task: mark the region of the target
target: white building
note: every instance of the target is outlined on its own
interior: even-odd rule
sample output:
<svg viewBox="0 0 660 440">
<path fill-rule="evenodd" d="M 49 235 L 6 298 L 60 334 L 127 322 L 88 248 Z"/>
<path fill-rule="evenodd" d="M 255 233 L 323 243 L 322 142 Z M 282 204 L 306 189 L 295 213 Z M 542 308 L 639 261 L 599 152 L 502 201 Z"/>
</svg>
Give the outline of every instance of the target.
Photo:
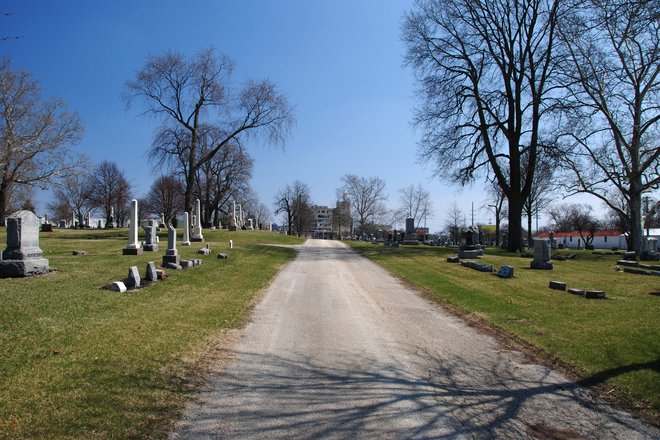
<svg viewBox="0 0 660 440">
<path fill-rule="evenodd" d="M 314 205 L 311 208 L 314 218 L 314 224 L 312 228 L 312 233 L 314 238 L 332 238 L 332 209 L 326 206 Z"/>
</svg>

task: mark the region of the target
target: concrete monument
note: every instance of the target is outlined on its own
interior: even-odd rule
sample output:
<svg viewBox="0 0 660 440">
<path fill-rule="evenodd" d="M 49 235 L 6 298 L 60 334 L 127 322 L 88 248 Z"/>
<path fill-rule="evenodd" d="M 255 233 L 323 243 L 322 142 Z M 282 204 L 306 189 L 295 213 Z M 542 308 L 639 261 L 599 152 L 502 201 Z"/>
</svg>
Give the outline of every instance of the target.
<svg viewBox="0 0 660 440">
<path fill-rule="evenodd" d="M 184 212 L 184 214 L 183 235 L 181 245 L 184 246 L 191 246 L 190 237 L 189 212 Z"/>
<path fill-rule="evenodd" d="M 168 227 L 168 246 L 165 254 L 162 258 L 162 266 L 167 266 L 169 262 L 172 263 L 176 266 L 179 266 L 179 256 L 176 247 L 176 229 L 170 224 Z"/>
<path fill-rule="evenodd" d="M 200 200 L 196 198 L 194 221 L 192 227 L 191 239 L 190 240 L 194 242 L 202 242 L 204 241 L 201 224 L 201 207 Z"/>
<path fill-rule="evenodd" d="M 49 264 L 48 259 L 43 258 L 43 252 L 39 246 L 39 219 L 32 211 L 22 210 L 11 215 L 7 220 L 7 247 L 0 255 L 0 278 L 15 277 L 24 277 L 41 274 L 48 273 L 49 269 Z"/>
<path fill-rule="evenodd" d="M 553 264 L 551 260 L 551 245 L 549 240 L 545 239 L 534 239 L 534 258 L 532 262 L 531 260 L 530 267 L 533 269 L 553 270 Z"/>
<path fill-rule="evenodd" d="M 123 250 L 123 255 L 141 255 L 143 251 L 140 244 L 138 240 L 138 202 L 135 198 L 131 202 L 131 212 L 129 234 L 129 238 L 127 246 Z"/>
<path fill-rule="evenodd" d="M 152 224 L 152 225 L 143 228 L 146 233 L 145 243 L 143 247 L 145 251 L 153 252 L 158 251 L 157 237 L 156 233 L 157 227 Z"/>
</svg>

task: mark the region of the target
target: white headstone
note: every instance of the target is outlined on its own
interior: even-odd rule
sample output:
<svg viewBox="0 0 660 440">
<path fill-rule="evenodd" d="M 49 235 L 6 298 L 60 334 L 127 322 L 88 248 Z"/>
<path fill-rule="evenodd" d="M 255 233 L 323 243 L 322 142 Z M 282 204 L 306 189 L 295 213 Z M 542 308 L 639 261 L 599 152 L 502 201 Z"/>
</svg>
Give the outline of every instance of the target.
<svg viewBox="0 0 660 440">
<path fill-rule="evenodd" d="M 190 236 L 189 214 L 188 212 L 184 212 L 183 236 L 181 244 L 183 246 L 190 246 L 191 244 L 190 240 Z"/>
<path fill-rule="evenodd" d="M 196 198 L 195 213 L 194 217 L 195 221 L 192 228 L 191 240 L 197 242 L 203 241 L 203 237 L 201 223 L 201 207 L 200 200 Z"/>
<path fill-rule="evenodd" d="M 141 244 L 138 240 L 138 201 L 134 198 L 131 202 L 130 224 L 129 231 L 129 237 L 127 246 L 124 248 L 123 253 L 125 255 L 140 255 L 142 252 Z"/>
</svg>

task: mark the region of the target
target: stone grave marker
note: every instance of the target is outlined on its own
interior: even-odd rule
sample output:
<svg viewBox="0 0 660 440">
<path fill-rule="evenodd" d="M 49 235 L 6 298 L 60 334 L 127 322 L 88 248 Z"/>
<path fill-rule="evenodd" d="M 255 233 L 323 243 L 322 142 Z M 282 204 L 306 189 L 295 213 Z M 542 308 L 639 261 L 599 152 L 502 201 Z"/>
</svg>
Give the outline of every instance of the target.
<svg viewBox="0 0 660 440">
<path fill-rule="evenodd" d="M 496 275 L 501 278 L 513 278 L 514 274 L 514 269 L 512 266 L 506 265 L 501 265 Z"/>
<path fill-rule="evenodd" d="M 157 243 L 157 237 L 156 235 L 157 227 L 153 224 L 143 228 L 146 233 L 145 243 L 143 247 L 145 251 L 153 252 L 158 251 L 159 247 Z"/>
<path fill-rule="evenodd" d="M 6 248 L 0 255 L 0 278 L 17 277 L 24 277 L 47 273 L 49 270 L 49 264 L 48 259 L 43 258 L 44 255 L 42 250 L 39 246 L 39 219 L 32 211 L 22 210 L 16 212 L 7 218 L 7 232 Z"/>
<path fill-rule="evenodd" d="M 157 281 L 158 279 L 155 263 L 151 261 L 147 263 L 146 268 L 145 280 L 150 281 Z"/>
<path fill-rule="evenodd" d="M 179 263 L 179 258 L 178 252 L 176 248 L 176 231 L 174 227 L 170 224 L 168 227 L 168 246 L 165 254 L 162 258 L 162 265 L 166 267 L 172 267 L 167 265 L 171 263 L 174 265 L 174 269 L 180 268 Z"/>
<path fill-rule="evenodd" d="M 406 227 L 405 236 L 402 244 L 407 245 L 419 245 L 419 242 L 415 228 L 414 222 L 414 218 L 406 218 Z"/>
<path fill-rule="evenodd" d="M 139 241 L 138 240 L 138 202 L 135 198 L 131 202 L 131 212 L 129 234 L 129 238 L 127 246 L 123 250 L 123 255 L 142 255 L 143 250 Z"/>
<path fill-rule="evenodd" d="M 138 268 L 135 266 L 131 266 L 129 269 L 128 276 L 125 282 L 127 288 L 139 288 L 141 284 L 141 278 L 139 274 Z"/>
<path fill-rule="evenodd" d="M 189 246 L 191 245 L 190 238 L 190 233 L 189 214 L 188 212 L 184 212 L 183 231 L 183 235 L 181 243 L 182 246 Z"/>
<path fill-rule="evenodd" d="M 534 242 L 534 258 L 530 264 L 531 269 L 553 270 L 553 264 L 551 260 L 551 248 L 549 240 L 545 239 L 535 239 Z"/>
<path fill-rule="evenodd" d="M 192 231 L 190 240 L 194 242 L 203 242 L 204 240 L 202 231 L 201 220 L 201 207 L 200 200 L 196 198 L 194 221 L 192 227 Z"/>
</svg>

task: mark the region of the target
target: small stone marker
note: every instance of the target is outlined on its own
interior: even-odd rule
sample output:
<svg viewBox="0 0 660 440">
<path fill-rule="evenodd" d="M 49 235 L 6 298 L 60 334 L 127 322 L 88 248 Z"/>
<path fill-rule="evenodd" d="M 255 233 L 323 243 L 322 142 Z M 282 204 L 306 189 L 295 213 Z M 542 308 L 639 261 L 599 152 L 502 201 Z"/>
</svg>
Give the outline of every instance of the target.
<svg viewBox="0 0 660 440">
<path fill-rule="evenodd" d="M 233 240 L 229 240 L 230 249 L 233 249 Z"/>
<path fill-rule="evenodd" d="M 651 273 L 650 272 L 640 269 L 628 267 L 624 267 L 623 270 L 626 274 L 627 273 L 642 275 L 648 275 Z"/>
<path fill-rule="evenodd" d="M 206 244 L 204 248 L 199 249 L 197 252 L 197 254 L 206 255 L 210 255 L 211 253 L 211 249 L 209 248 L 209 244 Z"/>
<path fill-rule="evenodd" d="M 180 262 L 180 266 L 185 269 L 193 266 L 193 262 L 190 260 L 181 260 Z"/>
<path fill-rule="evenodd" d="M 110 288 L 110 290 L 121 293 L 127 292 L 127 288 L 123 281 L 117 281 L 113 282 Z"/>
<path fill-rule="evenodd" d="M 74 250 L 73 252 L 72 250 L 72 255 L 75 256 L 82 256 L 87 255 L 87 252 L 83 250 Z"/>
<path fill-rule="evenodd" d="M 129 288 L 139 288 L 141 284 L 141 278 L 139 274 L 138 268 L 135 266 L 131 266 L 129 269 L 128 276 L 125 283 L 128 289 Z"/>
<path fill-rule="evenodd" d="M 584 296 L 587 299 L 606 299 L 606 296 L 604 291 L 594 290 L 586 290 Z"/>
<path fill-rule="evenodd" d="M 452 257 L 447 257 L 447 262 L 452 263 L 460 263 L 460 257 L 458 256 L 450 256 Z"/>
<path fill-rule="evenodd" d="M 147 263 L 146 269 L 145 280 L 150 281 L 157 281 L 158 277 L 157 276 L 155 264 L 153 261 L 151 261 Z"/>
<path fill-rule="evenodd" d="M 506 265 L 502 265 L 504 266 L 500 266 L 499 270 L 496 275 L 501 278 L 513 278 L 514 274 L 514 269 L 512 266 Z"/>
<path fill-rule="evenodd" d="M 552 289 L 557 290 L 566 291 L 566 287 L 567 287 L 566 283 L 559 281 L 550 281 L 549 284 L 549 288 Z"/>
<path fill-rule="evenodd" d="M 583 289 L 575 288 L 570 288 L 568 289 L 568 293 L 570 293 L 576 295 L 584 296 L 585 291 Z"/>
<path fill-rule="evenodd" d="M 39 219 L 32 211 L 22 210 L 11 215 L 7 220 L 6 226 L 7 240 L 7 247 L 0 255 L 0 278 L 15 277 L 24 277 L 47 273 L 49 272 L 49 264 L 48 259 L 43 258 L 43 252 L 39 245 Z"/>
<path fill-rule="evenodd" d="M 218 259 L 228 259 L 228 255 L 225 253 L 219 253 L 217 256 Z"/>
<path fill-rule="evenodd" d="M 625 260 L 632 260 L 636 261 L 637 259 L 637 254 L 633 251 L 626 251 L 625 253 L 624 251 L 623 258 Z"/>
<path fill-rule="evenodd" d="M 624 260 L 619 260 L 617 261 L 617 265 L 631 267 L 637 267 L 639 263 L 635 260 L 628 260 L 622 259 Z"/>
<path fill-rule="evenodd" d="M 182 269 L 182 266 L 176 263 L 172 262 L 169 262 L 165 264 L 165 267 L 169 269 L 180 270 Z"/>
<path fill-rule="evenodd" d="M 162 280 L 166 278 L 165 271 L 161 269 L 156 269 L 156 273 L 157 277 L 158 280 Z"/>
</svg>

